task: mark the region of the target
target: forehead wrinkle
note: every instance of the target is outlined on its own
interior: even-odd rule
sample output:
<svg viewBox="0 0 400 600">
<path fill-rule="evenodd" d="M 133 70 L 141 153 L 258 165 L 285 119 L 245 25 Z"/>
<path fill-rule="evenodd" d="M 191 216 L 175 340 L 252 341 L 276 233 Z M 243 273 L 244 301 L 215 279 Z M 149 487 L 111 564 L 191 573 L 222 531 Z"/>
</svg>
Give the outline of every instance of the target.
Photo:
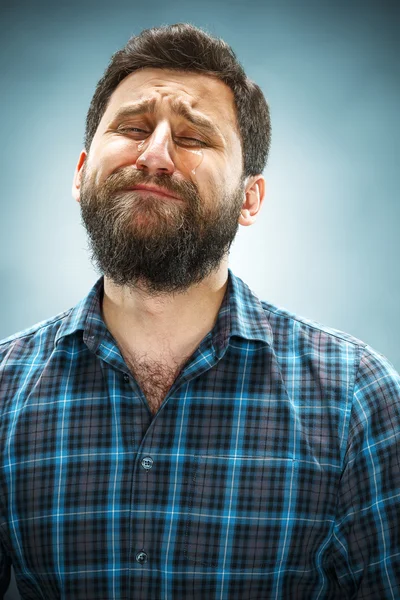
<svg viewBox="0 0 400 600">
<path fill-rule="evenodd" d="M 171 109 L 174 114 L 182 117 L 189 122 L 225 140 L 225 138 L 217 124 L 215 124 L 207 117 L 196 111 L 192 111 L 189 103 L 176 98 L 171 101 Z M 145 113 L 152 114 L 156 114 L 156 107 L 157 97 L 150 96 L 126 105 L 121 105 L 112 118 L 114 120 L 116 120 Z M 164 97 L 169 94 L 164 93 L 160 93 Z"/>
<path fill-rule="evenodd" d="M 150 114 L 155 114 L 155 106 L 156 98 L 147 97 L 135 102 L 129 104 L 125 104 L 119 107 L 112 117 L 113 120 L 125 117 L 133 116 L 136 114 L 141 114 L 146 112 Z"/>
<path fill-rule="evenodd" d="M 174 99 L 171 103 L 171 108 L 173 112 L 177 115 L 182 117 L 193 124 L 208 130 L 215 134 L 222 135 L 221 131 L 217 124 L 214 124 L 212 120 L 200 113 L 201 112 L 191 110 L 190 104 L 186 102 L 179 99 Z"/>
</svg>

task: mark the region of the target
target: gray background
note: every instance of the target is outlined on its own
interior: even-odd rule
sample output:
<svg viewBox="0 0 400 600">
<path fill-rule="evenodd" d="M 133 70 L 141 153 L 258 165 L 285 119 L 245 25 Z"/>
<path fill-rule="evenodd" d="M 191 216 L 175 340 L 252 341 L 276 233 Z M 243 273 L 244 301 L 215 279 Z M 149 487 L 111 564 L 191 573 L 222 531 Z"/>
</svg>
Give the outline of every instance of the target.
<svg viewBox="0 0 400 600">
<path fill-rule="evenodd" d="M 85 233 L 80 223 L 79 207 L 71 196 L 72 175 L 82 146 L 85 116 L 95 86 L 111 56 L 133 34 L 148 27 L 186 20 L 230 42 L 250 77 L 261 86 L 271 106 L 273 132 L 270 158 L 266 169 L 267 195 L 259 221 L 249 229 L 241 227 L 231 253 L 230 267 L 261 297 L 300 315 L 353 334 L 384 354 L 400 370 L 399 328 L 400 272 L 398 259 L 400 252 L 398 187 L 400 134 L 399 14 L 395 2 L 333 2 L 315 1 L 265 2 L 245 1 L 101 2 L 71 1 L 64 5 L 21 2 L 2 6 L 0 23 L 2 207 L 0 225 L 0 273 L 2 284 L 0 320 L 0 339 L 69 308 L 86 294 L 98 276 L 89 261 Z M 13 580 L 6 596 L 7 600 L 19 598 Z"/>
</svg>

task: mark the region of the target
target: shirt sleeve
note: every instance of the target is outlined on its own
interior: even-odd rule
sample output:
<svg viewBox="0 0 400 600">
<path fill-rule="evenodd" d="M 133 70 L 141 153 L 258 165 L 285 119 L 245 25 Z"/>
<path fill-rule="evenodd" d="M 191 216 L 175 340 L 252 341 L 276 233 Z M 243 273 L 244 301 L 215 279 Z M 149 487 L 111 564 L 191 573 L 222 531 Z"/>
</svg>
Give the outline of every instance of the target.
<svg viewBox="0 0 400 600">
<path fill-rule="evenodd" d="M 355 382 L 347 445 L 339 488 L 336 517 L 334 526 L 332 556 L 343 597 L 348 599 L 395 600 L 400 598 L 400 453 L 399 449 L 400 431 L 400 377 L 389 360 L 366 345 L 361 358 Z"/>
</svg>

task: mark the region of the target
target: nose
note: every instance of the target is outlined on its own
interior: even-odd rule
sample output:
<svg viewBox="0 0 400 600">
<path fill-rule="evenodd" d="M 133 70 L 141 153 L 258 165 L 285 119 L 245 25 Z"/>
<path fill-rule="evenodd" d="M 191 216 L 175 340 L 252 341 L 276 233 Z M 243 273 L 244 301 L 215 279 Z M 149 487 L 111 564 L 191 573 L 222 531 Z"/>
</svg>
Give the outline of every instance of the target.
<svg viewBox="0 0 400 600">
<path fill-rule="evenodd" d="M 139 155 L 136 162 L 136 167 L 140 170 L 146 171 L 150 174 L 168 174 L 172 175 L 176 168 L 173 160 L 171 156 L 171 134 L 167 123 L 160 123 L 155 129 L 149 137 L 142 142 L 138 144 Z M 141 143 L 143 147 L 141 151 Z"/>
</svg>

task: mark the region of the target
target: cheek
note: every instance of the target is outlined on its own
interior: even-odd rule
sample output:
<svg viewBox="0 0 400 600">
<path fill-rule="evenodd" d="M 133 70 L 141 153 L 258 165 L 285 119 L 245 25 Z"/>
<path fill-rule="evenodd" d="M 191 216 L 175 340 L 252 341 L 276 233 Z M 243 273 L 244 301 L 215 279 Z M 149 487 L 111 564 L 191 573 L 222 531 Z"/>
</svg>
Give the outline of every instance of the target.
<svg viewBox="0 0 400 600">
<path fill-rule="evenodd" d="M 225 184 L 225 179 L 224 170 L 226 167 L 218 161 L 218 157 L 206 151 L 200 164 L 196 170 L 195 177 L 191 173 L 193 182 L 197 187 L 202 196 L 206 195 L 208 199 L 213 199 L 215 196 Z"/>
<path fill-rule="evenodd" d="M 137 147 L 135 143 L 129 140 L 121 138 L 115 138 L 102 147 L 95 148 L 93 154 L 91 154 L 89 162 L 89 167 L 95 169 L 97 174 L 97 183 L 101 183 L 112 173 L 121 168 L 135 164 L 137 159 Z"/>
<path fill-rule="evenodd" d="M 112 164 L 116 167 L 128 164 L 135 164 L 138 156 L 137 142 L 121 137 L 115 137 L 109 141 L 102 151 L 103 160 L 109 164 Z"/>
<path fill-rule="evenodd" d="M 204 176 L 202 183 L 203 183 L 203 187 L 209 199 L 213 204 L 217 204 L 220 197 L 225 194 L 230 186 L 230 182 L 226 175 L 225 171 L 222 165 L 218 168 L 219 167 L 213 164 L 213 168 L 208 169 Z"/>
</svg>

